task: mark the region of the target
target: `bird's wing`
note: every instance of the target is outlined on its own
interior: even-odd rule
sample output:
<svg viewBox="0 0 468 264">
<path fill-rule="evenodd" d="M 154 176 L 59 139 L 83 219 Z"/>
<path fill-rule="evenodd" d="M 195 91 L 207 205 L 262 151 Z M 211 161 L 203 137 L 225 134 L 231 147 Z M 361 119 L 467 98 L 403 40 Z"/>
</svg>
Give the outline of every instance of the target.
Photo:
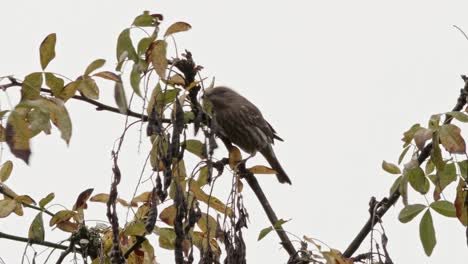
<svg viewBox="0 0 468 264">
<path fill-rule="evenodd" d="M 250 104 L 244 104 L 246 105 L 241 105 L 240 108 L 239 118 L 242 118 L 245 123 L 252 127 L 256 127 L 257 128 L 268 138 L 270 142 L 268 143 L 272 143 L 274 138 L 276 138 L 274 130 L 271 126 L 263 117 L 261 113 L 254 105 Z"/>
</svg>

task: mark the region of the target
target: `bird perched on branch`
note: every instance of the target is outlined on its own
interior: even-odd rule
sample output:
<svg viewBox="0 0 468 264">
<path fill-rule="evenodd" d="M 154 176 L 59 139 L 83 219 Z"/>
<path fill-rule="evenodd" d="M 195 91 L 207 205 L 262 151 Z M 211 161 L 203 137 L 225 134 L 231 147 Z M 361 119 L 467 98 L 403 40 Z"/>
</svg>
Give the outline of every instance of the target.
<svg viewBox="0 0 468 264">
<path fill-rule="evenodd" d="M 227 140 L 238 146 L 244 151 L 254 156 L 258 151 L 262 154 L 271 166 L 277 173 L 276 175 L 280 183 L 292 183 L 276 157 L 272 147 L 275 139 L 283 141 L 276 133 L 272 126 L 264 119 L 259 109 L 247 99 L 230 88 L 224 87 L 214 87 L 206 90 L 204 96 L 204 100 L 208 100 L 212 107 L 213 118 L 217 125 L 217 133 L 223 140 Z"/>
</svg>

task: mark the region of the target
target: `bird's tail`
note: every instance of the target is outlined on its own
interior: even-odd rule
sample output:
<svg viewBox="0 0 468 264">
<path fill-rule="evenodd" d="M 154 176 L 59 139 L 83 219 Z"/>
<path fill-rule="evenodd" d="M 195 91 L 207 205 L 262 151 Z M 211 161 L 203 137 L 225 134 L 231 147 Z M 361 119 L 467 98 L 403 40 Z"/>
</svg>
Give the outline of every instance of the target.
<svg viewBox="0 0 468 264">
<path fill-rule="evenodd" d="M 261 152 L 262 154 L 266 159 L 270 165 L 277 173 L 276 175 L 280 183 L 287 183 L 291 184 L 291 181 L 277 159 L 271 145 L 266 146 Z"/>
</svg>

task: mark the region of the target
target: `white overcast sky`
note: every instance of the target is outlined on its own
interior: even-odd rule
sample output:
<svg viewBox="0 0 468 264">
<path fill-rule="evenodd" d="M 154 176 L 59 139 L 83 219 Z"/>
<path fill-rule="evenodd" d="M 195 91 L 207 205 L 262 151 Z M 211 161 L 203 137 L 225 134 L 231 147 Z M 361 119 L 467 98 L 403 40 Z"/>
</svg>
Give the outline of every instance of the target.
<svg viewBox="0 0 468 264">
<path fill-rule="evenodd" d="M 416 122 L 426 123 L 431 114 L 450 111 L 463 84 L 459 76 L 468 73 L 468 42 L 452 25 L 457 25 L 468 31 L 468 1 L 334 1 L 207 1 L 142 0 L 138 1 L 108 0 L 93 1 L 17 0 L 0 3 L 0 76 L 13 74 L 19 78 L 30 72 L 40 70 L 38 47 L 43 38 L 52 31 L 57 33 L 57 56 L 48 69 L 76 78 L 93 59 L 105 58 L 111 70 L 115 61 L 115 42 L 120 31 L 131 24 L 133 18 L 144 10 L 165 14 L 164 28 L 176 21 L 186 21 L 194 27 L 191 31 L 176 35 L 179 49 L 191 50 L 197 63 L 204 66 L 203 76 L 215 76 L 217 83 L 230 86 L 252 100 L 259 108 L 285 141 L 275 145 L 276 152 L 293 182 L 292 186 L 278 184 L 275 177 L 261 176 L 260 181 L 279 217 L 292 220 L 283 227 L 300 237 L 305 235 L 319 239 L 336 249 L 344 250 L 368 218 L 368 202 L 371 195 L 380 198 L 387 195 L 394 178 L 380 170 L 382 160 L 396 162 L 401 150 L 401 133 Z M 41 136 L 33 140 L 33 154 L 29 168 L 14 158 L 15 169 L 8 183 L 16 192 L 30 195 L 37 200 L 54 190 L 56 202 L 71 207 L 79 193 L 89 187 L 95 187 L 95 193 L 108 192 L 111 173 L 110 153 L 114 140 L 121 134 L 124 118 L 110 113 L 96 113 L 91 106 L 73 102 L 68 104 L 73 123 L 73 136 L 68 149 L 55 130 L 52 136 Z M 383 219 L 389 242 L 388 249 L 395 263 L 466 263 L 468 252 L 463 228 L 456 219 L 448 219 L 433 214 L 438 243 L 431 258 L 426 257 L 419 241 L 418 220 L 404 225 L 396 219 L 403 205 L 399 202 Z M 273 233 L 260 242 L 256 241 L 259 231 L 270 224 L 251 191 L 246 189 L 243 196 L 251 219 L 246 235 L 248 263 L 286 263 L 287 255 L 279 246 L 279 240 Z M 138 130 L 131 133 L 120 160 L 124 178 L 120 186 L 121 197 L 130 198 L 138 179 L 145 153 L 138 153 Z M 0 221 L 0 231 L 25 236 L 35 211 L 25 210 L 25 217 L 14 216 Z M 25 244 L 0 239 L 0 256 L 6 264 L 18 264 Z M 87 219 L 105 220 L 105 206 L 93 203 Z M 159 263 L 173 263 L 173 253 L 159 248 L 156 252 Z M 112 87 L 103 82 L 101 89 L 103 101 L 113 104 Z M 58 232 L 48 232 L 45 239 L 55 241 L 66 238 Z M 365 242 L 359 252 L 369 251 L 369 242 Z M 419 195 L 411 194 L 410 201 L 420 202 Z M 8 105 L 4 95 L 0 95 L 3 108 Z M 3 160 L 9 157 L 5 149 Z M 50 210 L 61 210 L 58 205 Z"/>
</svg>

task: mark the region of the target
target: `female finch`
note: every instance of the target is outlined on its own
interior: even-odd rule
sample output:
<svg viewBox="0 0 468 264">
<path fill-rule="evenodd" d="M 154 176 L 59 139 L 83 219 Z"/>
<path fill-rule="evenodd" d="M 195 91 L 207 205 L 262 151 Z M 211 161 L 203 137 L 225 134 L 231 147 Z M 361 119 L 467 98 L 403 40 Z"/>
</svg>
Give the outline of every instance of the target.
<svg viewBox="0 0 468 264">
<path fill-rule="evenodd" d="M 204 96 L 204 100 L 208 100 L 211 103 L 214 121 L 217 123 L 217 133 L 220 137 L 233 143 L 252 156 L 258 151 L 262 154 L 271 166 L 277 173 L 276 175 L 280 183 L 292 183 L 276 157 L 272 147 L 275 139 L 283 141 L 276 133 L 272 126 L 264 119 L 260 111 L 257 107 L 244 97 L 231 89 L 226 87 L 214 87 L 206 90 Z"/>
</svg>

